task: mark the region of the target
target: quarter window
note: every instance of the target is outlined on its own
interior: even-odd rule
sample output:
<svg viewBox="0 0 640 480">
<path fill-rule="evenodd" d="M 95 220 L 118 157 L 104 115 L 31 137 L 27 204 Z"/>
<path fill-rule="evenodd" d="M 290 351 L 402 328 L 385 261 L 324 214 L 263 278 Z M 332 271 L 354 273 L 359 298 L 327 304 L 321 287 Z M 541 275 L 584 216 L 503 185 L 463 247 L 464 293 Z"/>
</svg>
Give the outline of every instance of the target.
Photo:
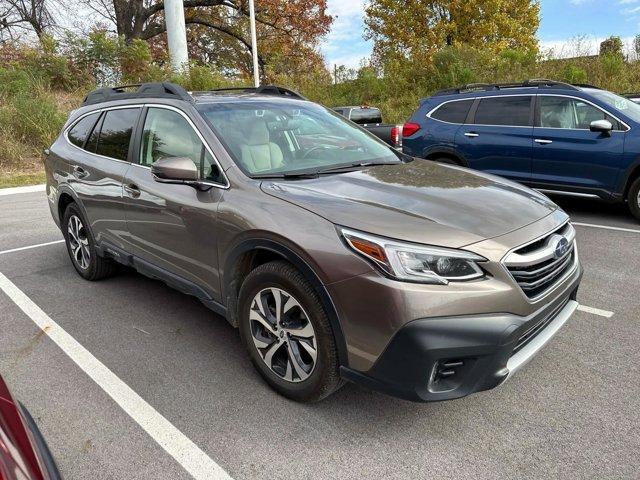
<svg viewBox="0 0 640 480">
<path fill-rule="evenodd" d="M 78 147 L 83 148 L 87 139 L 93 128 L 99 116 L 99 113 L 93 113 L 84 117 L 75 124 L 69 131 L 67 135 L 70 142 Z"/>
<path fill-rule="evenodd" d="M 540 110 L 540 127 L 545 128 L 582 129 L 588 130 L 592 122 L 596 120 L 607 120 L 611 122 L 614 129 L 619 130 L 620 126 L 618 121 L 598 108 L 582 100 L 565 97 L 539 96 Z"/>
<path fill-rule="evenodd" d="M 223 175 L 212 156 L 192 127 L 181 114 L 171 110 L 159 108 L 149 108 L 146 116 L 142 138 L 142 142 L 140 154 L 140 165 L 149 166 L 161 158 L 174 157 L 187 157 L 191 159 L 198 169 L 201 178 L 218 183 L 224 183 Z"/>
<path fill-rule="evenodd" d="M 431 114 L 431 118 L 450 123 L 456 123 L 460 124 L 464 123 L 474 100 L 464 100 L 462 101 L 454 101 L 443 104 L 435 111 Z"/>
<path fill-rule="evenodd" d="M 123 161 L 127 159 L 129 146 L 134 125 L 138 117 L 139 108 L 129 108 L 125 109 L 116 109 L 107 111 L 103 120 L 96 150 L 97 154 Z"/>
<path fill-rule="evenodd" d="M 531 101 L 531 97 L 527 96 L 506 96 L 504 97 L 493 97 L 481 99 L 475 114 L 474 124 L 489 125 L 520 126 L 530 126 Z"/>
</svg>

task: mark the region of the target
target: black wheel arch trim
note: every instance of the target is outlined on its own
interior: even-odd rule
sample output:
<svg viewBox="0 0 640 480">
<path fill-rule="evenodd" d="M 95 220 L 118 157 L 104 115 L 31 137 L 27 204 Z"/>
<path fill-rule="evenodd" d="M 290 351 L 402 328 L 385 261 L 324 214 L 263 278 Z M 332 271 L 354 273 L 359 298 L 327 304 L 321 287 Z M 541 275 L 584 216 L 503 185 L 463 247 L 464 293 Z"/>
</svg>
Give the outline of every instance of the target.
<svg viewBox="0 0 640 480">
<path fill-rule="evenodd" d="M 634 177 L 634 173 L 636 173 L 635 178 L 639 178 L 637 177 L 640 176 L 640 156 L 635 161 L 628 166 L 621 174 L 618 183 L 617 188 L 617 192 L 624 200 L 627 193 L 630 187 Z"/>
<path fill-rule="evenodd" d="M 236 326 L 235 311 L 237 307 L 237 298 L 233 286 L 233 273 L 238 260 L 243 254 L 258 250 L 262 250 L 277 254 L 285 259 L 301 272 L 314 288 L 326 312 L 332 328 L 337 347 L 339 363 L 343 366 L 348 366 L 348 359 L 346 343 L 344 335 L 336 308 L 328 291 L 318 275 L 308 262 L 288 246 L 274 240 L 265 238 L 254 238 L 245 240 L 232 249 L 225 260 L 223 275 L 223 296 L 227 309 L 229 321 Z"/>
<path fill-rule="evenodd" d="M 60 200 L 64 194 L 69 195 L 80 210 L 85 219 L 89 220 L 87 213 L 81 201 L 80 202 L 76 193 L 69 185 L 63 184 L 58 187 L 57 192 L 57 196 L 55 204 L 58 215 L 60 214 Z M 60 228 L 62 229 L 63 218 L 59 216 Z"/>
<path fill-rule="evenodd" d="M 432 157 L 437 155 L 448 156 L 453 156 L 461 162 L 461 166 L 465 167 L 469 166 L 466 158 L 457 151 L 454 146 L 448 145 L 436 145 L 423 150 L 423 158 Z"/>
</svg>

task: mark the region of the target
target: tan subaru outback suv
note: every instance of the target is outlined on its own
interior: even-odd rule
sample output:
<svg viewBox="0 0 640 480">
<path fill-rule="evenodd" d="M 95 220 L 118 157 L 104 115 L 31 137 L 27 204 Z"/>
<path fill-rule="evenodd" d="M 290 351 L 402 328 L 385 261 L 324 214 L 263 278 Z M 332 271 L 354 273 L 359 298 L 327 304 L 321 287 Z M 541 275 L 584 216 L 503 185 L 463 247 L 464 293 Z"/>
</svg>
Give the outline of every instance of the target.
<svg viewBox="0 0 640 480">
<path fill-rule="evenodd" d="M 53 218 L 62 229 L 73 266 L 87 280 L 100 280 L 117 272 L 117 265 L 124 265 L 196 297 L 238 329 L 254 366 L 267 383 L 282 395 L 301 401 L 317 401 L 334 391 L 346 380 L 415 402 L 451 399 L 499 386 L 538 352 L 565 323 L 577 307 L 576 294 L 582 273 L 575 243 L 575 232 L 567 215 L 544 195 L 497 177 L 410 157 L 395 151 L 353 123 L 291 91 L 277 87 L 188 93 L 175 84 L 143 84 L 136 89 L 105 88 L 90 93 L 46 154 L 47 192 Z"/>
</svg>

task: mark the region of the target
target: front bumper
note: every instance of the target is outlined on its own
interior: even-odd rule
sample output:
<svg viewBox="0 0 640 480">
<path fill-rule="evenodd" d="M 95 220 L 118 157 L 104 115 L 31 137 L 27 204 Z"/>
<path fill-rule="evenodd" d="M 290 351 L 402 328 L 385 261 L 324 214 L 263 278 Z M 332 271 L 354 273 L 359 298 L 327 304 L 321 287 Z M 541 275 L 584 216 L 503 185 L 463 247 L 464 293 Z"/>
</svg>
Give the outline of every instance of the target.
<svg viewBox="0 0 640 480">
<path fill-rule="evenodd" d="M 418 319 L 407 324 L 397 332 L 371 369 L 366 372 L 361 372 L 341 366 L 341 374 L 345 379 L 388 394 L 408 400 L 425 402 L 454 399 L 498 386 L 530 360 L 555 334 L 570 317 L 577 307 L 576 297 L 581 271 L 569 290 L 531 315 L 526 317 L 509 314 L 498 314 Z"/>
</svg>

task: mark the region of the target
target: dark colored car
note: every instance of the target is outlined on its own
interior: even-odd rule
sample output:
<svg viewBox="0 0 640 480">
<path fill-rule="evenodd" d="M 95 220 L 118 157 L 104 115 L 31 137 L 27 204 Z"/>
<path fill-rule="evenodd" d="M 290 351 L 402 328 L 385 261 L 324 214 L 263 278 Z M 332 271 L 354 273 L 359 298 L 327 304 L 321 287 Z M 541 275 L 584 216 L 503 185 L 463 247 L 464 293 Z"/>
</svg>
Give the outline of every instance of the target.
<svg viewBox="0 0 640 480">
<path fill-rule="evenodd" d="M 366 106 L 345 106 L 332 108 L 333 110 L 350 120 L 359 125 L 385 142 L 395 148 L 401 148 L 402 144 L 402 125 L 393 125 L 383 123 L 381 111 L 376 107 Z"/>
<path fill-rule="evenodd" d="M 144 84 L 132 93 L 120 88 L 93 91 L 70 118 L 46 158 L 47 191 L 51 213 L 64 234 L 72 264 L 84 279 L 99 280 L 117 272 L 116 264 L 129 266 L 195 297 L 238 328 L 255 368 L 277 392 L 300 401 L 320 400 L 348 380 L 414 401 L 448 400 L 500 385 L 543 347 L 573 313 L 582 272 L 575 246 L 575 232 L 567 215 L 544 195 L 501 178 L 405 156 L 346 119 L 285 89 L 274 87 L 190 94 L 173 84 Z"/>
<path fill-rule="evenodd" d="M 403 129 L 403 151 L 410 155 L 465 166 L 505 177 L 543 191 L 580 196 L 596 196 L 608 201 L 627 202 L 634 216 L 640 220 L 640 105 L 610 92 L 589 86 L 580 86 L 546 80 L 534 80 L 517 84 L 473 85 L 439 92 L 424 100 Z"/>
<path fill-rule="evenodd" d="M 622 95 L 635 103 L 640 103 L 640 93 L 627 93 Z"/>
<path fill-rule="evenodd" d="M 13 398 L 4 380 L 0 376 L 0 480 L 60 480 L 61 477 L 51 454 L 35 422 L 27 410 Z"/>
</svg>

